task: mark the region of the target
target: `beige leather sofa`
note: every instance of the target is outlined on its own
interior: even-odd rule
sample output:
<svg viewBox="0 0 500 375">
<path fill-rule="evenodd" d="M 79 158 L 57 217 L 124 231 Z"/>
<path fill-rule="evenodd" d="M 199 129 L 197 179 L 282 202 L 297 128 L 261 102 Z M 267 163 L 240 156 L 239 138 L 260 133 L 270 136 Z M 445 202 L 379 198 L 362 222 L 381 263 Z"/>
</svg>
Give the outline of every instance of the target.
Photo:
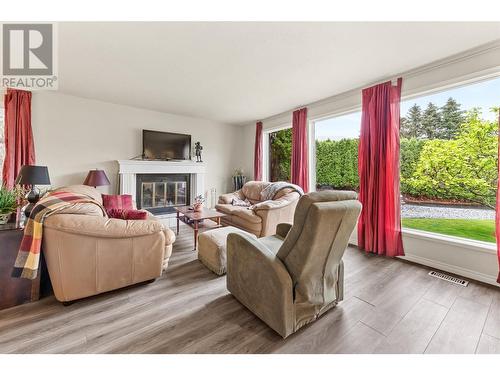
<svg viewBox="0 0 500 375">
<path fill-rule="evenodd" d="M 227 215 L 221 219 L 223 225 L 233 226 L 254 234 L 259 237 L 272 235 L 276 233 L 276 227 L 278 223 L 292 223 L 295 208 L 300 197 L 299 193 L 290 188 L 286 188 L 278 191 L 273 200 L 267 201 L 261 201 L 261 192 L 272 183 L 268 182 L 250 181 L 245 184 L 241 190 L 220 196 L 216 209 L 221 212 Z M 234 198 L 243 200 L 247 199 L 254 207 L 250 209 L 246 207 L 234 206 L 231 204 Z"/>
<path fill-rule="evenodd" d="M 173 232 L 152 216 L 147 220 L 121 220 L 104 217 L 101 209 L 95 204 L 78 204 L 45 218 L 42 248 L 56 299 L 62 302 L 72 301 L 138 283 L 155 279 L 161 276 L 163 268 L 167 266 L 175 236 Z M 87 195 L 102 204 L 101 195 L 95 188 L 81 185 L 61 188 L 61 189 Z"/>
<path fill-rule="evenodd" d="M 304 195 L 298 203 L 293 224 L 279 224 L 276 235 L 257 239 L 247 234 L 229 234 L 227 245 L 227 288 L 240 302 L 284 338 L 316 319 L 343 299 L 343 265 L 342 258 L 350 236 L 355 227 L 362 206 L 356 199 L 356 193 L 343 191 L 324 191 Z"/>
</svg>

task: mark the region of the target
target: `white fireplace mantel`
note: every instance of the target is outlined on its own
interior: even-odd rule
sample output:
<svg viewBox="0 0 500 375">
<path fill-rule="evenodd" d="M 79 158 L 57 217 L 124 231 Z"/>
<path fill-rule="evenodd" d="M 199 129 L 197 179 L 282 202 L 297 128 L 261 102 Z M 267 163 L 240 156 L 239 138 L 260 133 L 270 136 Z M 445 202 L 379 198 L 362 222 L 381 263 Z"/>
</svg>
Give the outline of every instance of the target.
<svg viewBox="0 0 500 375">
<path fill-rule="evenodd" d="M 120 194 L 129 194 L 136 198 L 136 178 L 137 174 L 190 174 L 191 198 L 192 203 L 196 195 L 205 195 L 204 184 L 205 167 L 203 162 L 183 161 L 159 161 L 137 160 L 118 160 L 119 170 L 119 188 Z"/>
</svg>

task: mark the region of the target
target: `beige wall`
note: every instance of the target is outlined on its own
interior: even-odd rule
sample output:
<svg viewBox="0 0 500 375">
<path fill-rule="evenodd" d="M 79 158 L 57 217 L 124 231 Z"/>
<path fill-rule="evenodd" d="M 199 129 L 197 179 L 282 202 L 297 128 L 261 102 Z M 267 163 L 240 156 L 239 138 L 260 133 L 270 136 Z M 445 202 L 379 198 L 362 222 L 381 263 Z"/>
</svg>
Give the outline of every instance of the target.
<svg viewBox="0 0 500 375">
<path fill-rule="evenodd" d="M 218 193 L 230 191 L 232 186 L 231 177 L 233 170 L 238 166 L 233 157 L 238 153 L 238 146 L 234 143 L 240 140 L 238 127 L 207 120 L 145 110 L 51 92 L 34 92 L 32 103 L 32 126 L 34 134 L 37 164 L 48 166 L 53 187 L 82 183 L 88 171 L 95 168 L 104 169 L 112 183 L 110 187 L 101 187 L 101 192 L 117 192 L 117 165 L 115 161 L 119 159 L 129 159 L 142 153 L 142 129 L 176 132 L 192 135 L 192 142 L 200 141 L 204 148 L 203 157 L 206 167 L 205 189 L 216 188 Z"/>
</svg>

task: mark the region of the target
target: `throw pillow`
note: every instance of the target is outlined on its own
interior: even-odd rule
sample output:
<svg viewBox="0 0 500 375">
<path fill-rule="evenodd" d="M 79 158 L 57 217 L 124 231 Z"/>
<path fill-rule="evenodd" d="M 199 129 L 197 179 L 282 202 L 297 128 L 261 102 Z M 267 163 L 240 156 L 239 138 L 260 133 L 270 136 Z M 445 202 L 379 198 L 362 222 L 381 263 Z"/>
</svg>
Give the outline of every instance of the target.
<svg viewBox="0 0 500 375">
<path fill-rule="evenodd" d="M 102 194 L 103 205 L 105 209 L 109 215 L 109 210 L 114 209 L 126 209 L 131 210 L 133 209 L 132 196 L 130 195 L 110 195 Z"/>
<path fill-rule="evenodd" d="M 125 220 L 146 220 L 148 216 L 148 215 L 146 211 L 129 209 L 121 209 L 113 208 L 115 209 L 110 209 L 108 212 L 108 217 L 113 218 Z"/>
</svg>

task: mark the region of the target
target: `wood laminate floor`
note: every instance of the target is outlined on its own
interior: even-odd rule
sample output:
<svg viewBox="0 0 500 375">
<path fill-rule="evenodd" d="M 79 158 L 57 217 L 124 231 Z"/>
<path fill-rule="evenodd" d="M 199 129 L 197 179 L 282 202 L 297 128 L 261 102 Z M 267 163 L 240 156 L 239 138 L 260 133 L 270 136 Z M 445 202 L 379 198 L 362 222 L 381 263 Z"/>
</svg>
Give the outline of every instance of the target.
<svg viewBox="0 0 500 375">
<path fill-rule="evenodd" d="M 318 320 L 285 340 L 276 334 L 229 294 L 225 286 L 225 277 L 218 277 L 198 262 L 194 251 L 192 230 L 184 226 L 175 244 L 170 265 L 163 277 L 153 283 L 125 289 L 86 299 L 65 308 L 52 297 L 37 302 L 0 311 L 0 353 L 500 353 L 500 289 L 472 282 L 466 289 L 428 276 L 428 269 L 398 260 L 369 256 L 354 248 L 347 249 L 344 259 L 346 269 L 345 300 Z"/>
</svg>

